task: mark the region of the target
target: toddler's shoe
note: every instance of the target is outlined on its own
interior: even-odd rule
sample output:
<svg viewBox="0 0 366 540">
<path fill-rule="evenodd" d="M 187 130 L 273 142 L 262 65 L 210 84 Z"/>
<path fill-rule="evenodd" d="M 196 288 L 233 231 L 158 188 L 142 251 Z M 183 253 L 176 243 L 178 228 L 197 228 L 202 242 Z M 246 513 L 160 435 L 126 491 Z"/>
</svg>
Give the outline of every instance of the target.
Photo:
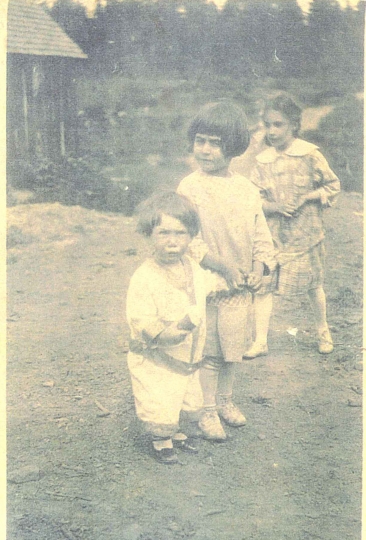
<svg viewBox="0 0 366 540">
<path fill-rule="evenodd" d="M 178 458 L 176 452 L 174 448 L 164 448 L 160 450 L 158 450 L 153 447 L 153 455 L 158 462 L 163 464 L 167 464 L 168 465 L 178 463 Z"/>
<path fill-rule="evenodd" d="M 319 336 L 319 340 L 318 349 L 319 353 L 324 354 L 330 354 L 334 349 L 333 342 L 329 329 L 325 329 Z"/>
<path fill-rule="evenodd" d="M 252 359 L 260 356 L 264 356 L 268 354 L 268 345 L 265 343 L 258 343 L 254 342 L 250 348 L 243 354 L 243 359 Z"/>
<path fill-rule="evenodd" d="M 225 421 L 225 423 L 232 427 L 240 427 L 246 424 L 246 419 L 238 407 L 231 401 L 218 406 L 218 413 L 221 418 Z"/>
<path fill-rule="evenodd" d="M 223 428 L 218 414 L 216 410 L 210 411 L 205 411 L 202 416 L 199 422 L 199 427 L 201 430 L 205 439 L 220 442 L 224 441 L 228 438 Z"/>
<path fill-rule="evenodd" d="M 197 454 L 199 451 L 193 439 L 187 438 L 183 440 L 173 440 L 174 447 L 184 452 L 188 453 Z"/>
</svg>

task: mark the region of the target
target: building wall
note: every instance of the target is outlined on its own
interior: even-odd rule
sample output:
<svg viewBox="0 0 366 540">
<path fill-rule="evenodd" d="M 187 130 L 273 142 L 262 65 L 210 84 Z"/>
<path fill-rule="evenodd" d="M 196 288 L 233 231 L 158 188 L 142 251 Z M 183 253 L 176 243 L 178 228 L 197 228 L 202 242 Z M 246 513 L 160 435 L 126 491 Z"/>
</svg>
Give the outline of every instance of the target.
<svg viewBox="0 0 366 540">
<path fill-rule="evenodd" d="M 73 92 L 72 79 L 75 66 L 74 61 L 57 57 L 8 54 L 7 75 L 7 145 L 8 159 L 26 159 L 33 156 L 42 156 L 57 160 L 70 151 L 75 150 L 77 143 L 77 134 L 76 130 L 77 122 L 75 97 Z"/>
</svg>

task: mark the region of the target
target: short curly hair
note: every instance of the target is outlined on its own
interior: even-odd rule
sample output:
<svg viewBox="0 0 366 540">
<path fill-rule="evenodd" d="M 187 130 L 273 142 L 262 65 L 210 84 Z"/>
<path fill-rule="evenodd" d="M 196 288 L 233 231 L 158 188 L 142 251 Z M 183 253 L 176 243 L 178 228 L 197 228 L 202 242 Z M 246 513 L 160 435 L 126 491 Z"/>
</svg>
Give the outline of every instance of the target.
<svg viewBox="0 0 366 540">
<path fill-rule="evenodd" d="M 232 158 L 243 154 L 249 145 L 250 137 L 247 118 L 243 109 L 235 103 L 227 101 L 209 103 L 204 106 L 193 119 L 188 130 L 189 149 L 192 153 L 194 144 L 195 138 L 198 133 L 221 138 L 221 146 L 224 156 L 228 158 Z"/>
<path fill-rule="evenodd" d="M 150 237 L 155 227 L 161 224 L 162 215 L 164 214 L 172 217 L 180 221 L 187 229 L 189 234 L 192 238 L 197 235 L 200 229 L 200 225 L 199 216 L 187 198 L 173 191 L 167 190 L 156 194 L 141 203 L 137 208 L 138 219 L 136 231 L 146 237 Z"/>
<path fill-rule="evenodd" d="M 302 110 L 299 105 L 296 104 L 292 97 L 285 93 L 280 93 L 271 99 L 267 101 L 264 109 L 263 116 L 265 116 L 266 112 L 270 110 L 276 111 L 282 113 L 290 122 L 294 126 L 293 133 L 294 136 L 297 137 L 301 128 L 301 120 Z"/>
</svg>

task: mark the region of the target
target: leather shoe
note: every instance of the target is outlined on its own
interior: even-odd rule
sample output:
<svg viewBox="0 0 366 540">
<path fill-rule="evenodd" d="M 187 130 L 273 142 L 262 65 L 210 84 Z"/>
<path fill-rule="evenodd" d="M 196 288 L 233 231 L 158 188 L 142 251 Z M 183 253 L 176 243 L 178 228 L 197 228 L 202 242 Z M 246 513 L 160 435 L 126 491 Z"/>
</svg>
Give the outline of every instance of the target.
<svg viewBox="0 0 366 540">
<path fill-rule="evenodd" d="M 195 446 L 194 441 L 189 438 L 182 440 L 173 440 L 174 447 L 184 452 L 196 454 L 199 452 L 198 448 Z"/>
<path fill-rule="evenodd" d="M 178 463 L 178 460 L 177 455 L 174 448 L 164 448 L 160 450 L 156 450 L 153 446 L 153 454 L 155 458 L 159 463 L 166 464 L 173 464 Z"/>
</svg>

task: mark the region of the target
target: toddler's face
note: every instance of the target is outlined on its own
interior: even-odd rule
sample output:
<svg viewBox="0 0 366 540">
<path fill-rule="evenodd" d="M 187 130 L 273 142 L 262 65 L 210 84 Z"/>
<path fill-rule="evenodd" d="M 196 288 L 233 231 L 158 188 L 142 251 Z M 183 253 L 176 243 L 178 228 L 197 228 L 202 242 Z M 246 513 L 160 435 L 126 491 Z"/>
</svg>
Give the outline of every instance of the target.
<svg viewBox="0 0 366 540">
<path fill-rule="evenodd" d="M 196 134 L 193 147 L 193 155 L 203 171 L 211 175 L 218 176 L 226 176 L 231 159 L 224 156 L 222 149 L 220 137 L 212 136 L 204 134 Z"/>
<path fill-rule="evenodd" d="M 278 111 L 272 110 L 267 110 L 263 118 L 268 140 L 273 147 L 280 151 L 285 150 L 291 143 L 294 139 L 294 132 L 295 126 L 290 122 L 288 118 Z"/>
<path fill-rule="evenodd" d="M 154 249 L 154 257 L 160 264 L 177 264 L 186 251 L 188 246 L 192 239 L 187 229 L 180 221 L 173 217 L 163 213 L 160 225 L 156 226 L 153 230 L 151 237 L 151 239 Z"/>
</svg>

